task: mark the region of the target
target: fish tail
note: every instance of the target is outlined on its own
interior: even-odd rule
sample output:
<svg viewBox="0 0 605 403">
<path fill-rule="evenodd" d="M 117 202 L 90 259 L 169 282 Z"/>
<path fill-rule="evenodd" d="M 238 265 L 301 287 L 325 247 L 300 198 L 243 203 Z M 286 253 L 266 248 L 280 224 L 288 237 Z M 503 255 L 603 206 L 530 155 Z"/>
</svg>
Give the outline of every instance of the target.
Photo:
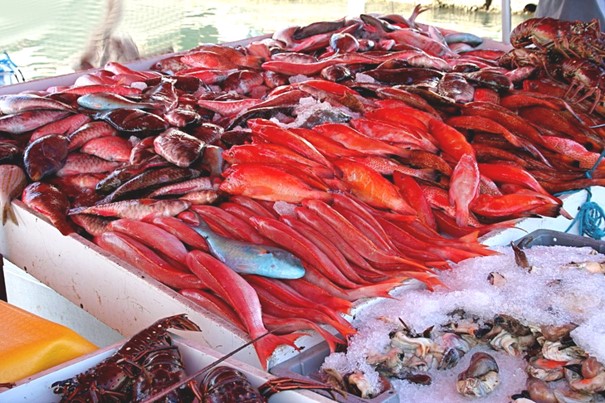
<svg viewBox="0 0 605 403">
<path fill-rule="evenodd" d="M 259 358 L 261 364 L 266 371 L 268 368 L 268 362 L 275 350 L 282 345 L 288 345 L 300 352 L 300 348 L 294 343 L 299 337 L 306 335 L 303 333 L 290 333 L 292 334 L 276 336 L 278 335 L 268 334 L 254 343 L 254 347 Z"/>
</svg>

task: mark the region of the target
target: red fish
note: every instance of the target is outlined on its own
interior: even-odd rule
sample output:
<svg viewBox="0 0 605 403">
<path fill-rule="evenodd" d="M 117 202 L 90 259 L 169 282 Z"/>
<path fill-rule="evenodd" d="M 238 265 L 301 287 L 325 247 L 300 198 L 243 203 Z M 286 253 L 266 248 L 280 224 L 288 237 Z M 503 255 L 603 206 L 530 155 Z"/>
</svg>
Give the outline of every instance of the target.
<svg viewBox="0 0 605 403">
<path fill-rule="evenodd" d="M 121 137 L 113 136 L 105 136 L 92 139 L 85 143 L 79 150 L 83 153 L 93 155 L 108 161 L 123 162 L 128 162 L 131 154 L 132 144 L 127 140 Z"/>
<path fill-rule="evenodd" d="M 122 233 L 130 236 L 149 247 L 167 255 L 185 265 L 185 259 L 188 252 L 182 242 L 175 236 L 169 232 L 153 224 L 141 221 L 129 219 L 119 219 L 111 222 L 107 228 L 112 231 Z"/>
<path fill-rule="evenodd" d="M 117 131 L 106 122 L 96 121 L 85 124 L 77 130 L 70 134 L 68 137 L 70 141 L 69 147 L 69 151 L 76 150 L 89 141 L 96 138 L 108 136 L 113 136 L 117 135 Z"/>
<path fill-rule="evenodd" d="M 285 344 L 297 348 L 294 342 L 301 334 L 295 333 L 285 336 L 277 336 L 269 333 L 262 321 L 262 313 L 260 301 L 253 287 L 240 276 L 220 261 L 201 251 L 190 251 L 186 260 L 192 272 L 201 279 L 205 286 L 209 288 L 222 298 L 238 313 L 252 340 L 264 336 L 254 343 L 262 367 L 266 369 L 271 355 L 278 346 Z"/>
<path fill-rule="evenodd" d="M 478 195 L 479 189 L 480 175 L 474 153 L 472 154 L 465 154 L 462 156 L 454 169 L 451 179 L 449 193 L 450 203 L 455 206 L 456 216 L 456 223 L 460 226 L 466 226 L 469 221 L 469 206 Z"/>
<path fill-rule="evenodd" d="M 84 125 L 85 125 L 92 120 L 88 115 L 80 114 L 75 114 L 47 124 L 35 130 L 32 134 L 29 140 L 30 143 L 43 136 L 50 134 L 56 134 L 65 135 L 70 137 L 72 133 Z"/>
<path fill-rule="evenodd" d="M 23 160 L 26 172 L 32 181 L 37 181 L 47 176 L 58 172 L 63 166 L 68 153 L 68 147 L 69 141 L 65 136 L 57 135 L 47 135 L 29 144 L 25 150 Z"/>
<path fill-rule="evenodd" d="M 154 217 L 149 221 L 157 226 L 174 235 L 184 243 L 192 248 L 198 249 L 204 251 L 208 251 L 208 246 L 204 238 L 200 235 L 190 226 L 179 219 L 174 217 Z"/>
<path fill-rule="evenodd" d="M 220 190 L 233 195 L 241 195 L 263 200 L 274 201 L 278 200 L 295 203 L 308 198 L 314 198 L 324 200 L 330 200 L 332 196 L 326 192 L 311 188 L 307 183 L 298 177 L 287 173 L 277 167 L 258 164 L 238 164 L 231 167 L 224 173 L 225 179 L 220 186 Z"/>
<path fill-rule="evenodd" d="M 474 157 L 475 153 L 473 148 L 468 142 L 464 135 L 449 125 L 437 120 L 430 120 L 429 129 L 431 133 L 435 138 L 438 141 L 440 149 L 456 161 L 460 160 L 463 155 L 468 154 Z"/>
<path fill-rule="evenodd" d="M 204 142 L 186 133 L 174 128 L 169 128 L 154 139 L 153 144 L 155 152 L 163 157 L 168 161 L 180 167 L 188 167 L 199 158 L 205 146 Z"/>
<path fill-rule="evenodd" d="M 105 173 L 110 172 L 118 167 L 120 163 L 105 160 L 95 156 L 77 152 L 73 152 L 68 154 L 62 167 L 56 172 L 57 176 L 67 176 L 81 174 L 86 174 Z"/>
<path fill-rule="evenodd" d="M 401 195 L 405 198 L 412 208 L 414 208 L 418 213 L 417 215 L 420 221 L 421 221 L 432 229 L 436 229 L 436 222 L 430 205 L 426 199 L 420 186 L 414 179 L 414 178 L 399 171 L 395 171 L 393 174 L 393 179 L 395 184 L 399 189 Z"/>
<path fill-rule="evenodd" d="M 2 131 L 13 134 L 22 134 L 63 118 L 71 114 L 70 112 L 55 110 L 32 110 L 11 115 L 1 116 L 0 119 L 0 131 Z"/>
<path fill-rule="evenodd" d="M 201 288 L 205 285 L 197 276 L 174 269 L 165 261 L 145 245 L 124 234 L 107 231 L 94 239 L 94 242 L 103 249 L 113 254 L 146 274 L 168 286 L 175 289 L 188 288 Z"/>
<path fill-rule="evenodd" d="M 380 140 L 371 138 L 348 126 L 343 124 L 333 123 L 328 123 L 315 126 L 313 130 L 317 131 L 330 139 L 339 143 L 351 150 L 367 154 L 378 155 L 394 155 L 405 156 L 409 153 L 401 147 L 394 146 Z"/>
<path fill-rule="evenodd" d="M 22 201 L 31 209 L 47 217 L 56 228 L 64 235 L 74 232 L 74 230 L 67 220 L 67 215 L 69 208 L 69 202 L 65 194 L 54 186 L 46 183 L 39 182 L 35 182 L 30 184 L 23 190 Z"/>
<path fill-rule="evenodd" d="M 350 186 L 351 192 L 361 200 L 374 207 L 390 209 L 403 214 L 416 215 L 416 211 L 402 198 L 395 186 L 380 174 L 367 166 L 350 160 L 341 159 L 333 163 L 343 172 L 343 181 Z"/>
</svg>

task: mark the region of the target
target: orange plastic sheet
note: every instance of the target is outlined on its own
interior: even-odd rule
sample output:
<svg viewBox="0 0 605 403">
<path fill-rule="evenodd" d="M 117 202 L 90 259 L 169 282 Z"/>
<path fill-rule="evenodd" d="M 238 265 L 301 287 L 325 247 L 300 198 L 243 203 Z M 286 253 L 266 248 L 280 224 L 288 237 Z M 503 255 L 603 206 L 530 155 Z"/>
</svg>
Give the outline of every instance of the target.
<svg viewBox="0 0 605 403">
<path fill-rule="evenodd" d="M 14 382 L 82 355 L 95 351 L 97 347 L 70 329 L 58 324 L 39 317 L 33 314 L 0 300 L 0 383 Z"/>
</svg>

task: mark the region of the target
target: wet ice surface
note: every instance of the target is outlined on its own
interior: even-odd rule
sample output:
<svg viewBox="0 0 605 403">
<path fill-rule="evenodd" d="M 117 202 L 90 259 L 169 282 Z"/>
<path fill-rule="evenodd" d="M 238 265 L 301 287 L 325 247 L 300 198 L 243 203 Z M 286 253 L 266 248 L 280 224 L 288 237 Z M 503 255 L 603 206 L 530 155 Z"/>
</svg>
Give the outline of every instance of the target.
<svg viewBox="0 0 605 403">
<path fill-rule="evenodd" d="M 459 308 L 489 320 L 496 314 L 508 314 L 530 325 L 560 325 L 572 322 L 579 325 L 571 334 L 577 344 L 599 360 L 605 363 L 605 275 L 590 273 L 583 269 L 568 266 L 572 262 L 605 262 L 605 255 L 596 254 L 591 248 L 581 248 L 536 246 L 525 251 L 532 271 L 517 266 L 511 248 L 498 248 L 499 255 L 470 259 L 455 266 L 453 270 L 443 273 L 442 280 L 446 286 L 433 291 L 404 289 L 393 293 L 396 299 L 380 301 L 361 310 L 355 317 L 353 323 L 360 331 L 350 341 L 347 353 L 336 353 L 327 358 L 324 365 L 345 373 L 358 369 L 365 372 L 370 381 L 377 383 L 378 375 L 364 360 L 368 353 L 385 351 L 389 343 L 389 331 L 399 327 L 400 318 L 414 331 L 419 333 L 431 326 L 448 323 L 447 313 Z M 526 380 L 525 365 L 522 359 L 478 346 L 467 353 L 455 368 L 444 371 L 434 370 L 430 373 L 433 379 L 430 386 L 413 385 L 404 381 L 393 381 L 401 401 L 428 402 L 442 401 L 455 402 L 467 402 L 472 399 L 464 398 L 455 391 L 456 376 L 466 368 L 474 351 L 484 350 L 493 355 L 499 365 L 501 382 L 494 392 L 479 401 L 508 402 L 511 395 L 524 390 Z M 501 274 L 505 279 L 502 285 L 494 286 L 487 279 L 492 271 Z"/>
</svg>

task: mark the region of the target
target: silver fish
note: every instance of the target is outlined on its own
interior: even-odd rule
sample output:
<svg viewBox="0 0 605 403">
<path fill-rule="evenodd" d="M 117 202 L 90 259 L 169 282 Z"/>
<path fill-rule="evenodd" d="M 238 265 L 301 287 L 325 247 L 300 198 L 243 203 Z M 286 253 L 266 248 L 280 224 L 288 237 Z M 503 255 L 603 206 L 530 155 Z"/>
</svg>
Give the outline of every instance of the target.
<svg viewBox="0 0 605 403">
<path fill-rule="evenodd" d="M 155 108 L 155 104 L 143 102 L 137 102 L 116 94 L 104 93 L 91 93 L 80 96 L 77 100 L 78 105 L 87 109 L 99 111 L 104 111 L 118 109 L 151 109 Z"/>
<path fill-rule="evenodd" d="M 200 224 L 194 228 L 197 233 L 204 237 L 209 247 L 210 253 L 229 267 L 235 271 L 242 274 L 254 274 L 267 277 L 281 279 L 296 279 L 304 276 L 305 270 L 300 260 L 289 252 L 280 248 L 263 245 L 256 245 L 223 237 L 213 232 L 204 222 L 200 222 Z"/>
<path fill-rule="evenodd" d="M 27 184 L 27 178 L 23 169 L 15 165 L 0 165 L 0 208 L 2 212 L 2 225 L 6 223 L 8 217 L 10 216 L 14 223 L 18 224 L 13 212 L 10 207 L 12 200 L 20 195 Z"/>
</svg>

